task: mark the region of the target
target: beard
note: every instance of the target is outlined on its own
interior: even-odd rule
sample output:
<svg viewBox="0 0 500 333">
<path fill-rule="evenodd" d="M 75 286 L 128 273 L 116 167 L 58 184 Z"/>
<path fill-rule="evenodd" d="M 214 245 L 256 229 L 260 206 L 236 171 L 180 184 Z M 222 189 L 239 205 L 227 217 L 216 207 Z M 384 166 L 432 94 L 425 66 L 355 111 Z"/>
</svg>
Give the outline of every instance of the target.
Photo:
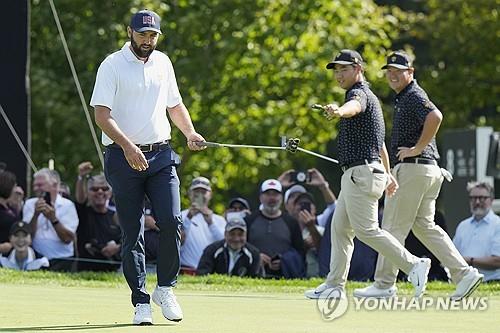
<svg viewBox="0 0 500 333">
<path fill-rule="evenodd" d="M 472 213 L 475 217 L 480 218 L 486 216 L 489 210 L 489 208 L 480 207 L 476 207 L 472 209 Z"/>
<path fill-rule="evenodd" d="M 143 58 L 148 58 L 151 53 L 155 50 L 156 45 L 153 45 L 151 44 L 149 49 L 147 50 L 142 49 L 141 46 L 145 46 L 145 44 L 139 45 L 134 41 L 133 37 L 131 37 L 130 40 L 132 48 L 134 52 L 138 57 Z"/>
<path fill-rule="evenodd" d="M 278 202 L 274 204 L 263 204 L 263 211 L 269 215 L 273 215 L 279 212 L 281 204 L 281 202 Z"/>
</svg>

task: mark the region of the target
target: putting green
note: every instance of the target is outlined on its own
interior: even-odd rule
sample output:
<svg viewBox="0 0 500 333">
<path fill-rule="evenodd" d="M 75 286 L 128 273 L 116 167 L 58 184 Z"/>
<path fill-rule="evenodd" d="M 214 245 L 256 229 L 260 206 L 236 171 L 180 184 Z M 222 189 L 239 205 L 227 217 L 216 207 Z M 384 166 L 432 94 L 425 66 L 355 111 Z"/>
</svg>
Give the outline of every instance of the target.
<svg viewBox="0 0 500 333">
<path fill-rule="evenodd" d="M 481 311 L 447 311 L 431 309 L 420 311 L 355 310 L 355 305 L 351 297 L 349 308 L 343 316 L 332 321 L 323 321 L 314 300 L 305 300 L 301 294 L 279 293 L 194 291 L 177 288 L 176 294 L 184 312 L 184 320 L 179 323 L 168 322 L 162 316 L 159 308 L 153 304 L 154 326 L 136 327 L 130 325 L 133 310 L 129 300 L 129 291 L 124 287 L 61 287 L 50 284 L 46 285 L 14 284 L 0 284 L 0 332 L 149 332 L 204 332 L 208 333 L 239 332 L 263 333 L 268 332 L 309 332 L 313 333 L 328 332 L 395 332 L 399 333 L 414 332 L 498 332 L 498 316 L 500 312 L 500 296 L 488 296 L 488 309 Z"/>
</svg>

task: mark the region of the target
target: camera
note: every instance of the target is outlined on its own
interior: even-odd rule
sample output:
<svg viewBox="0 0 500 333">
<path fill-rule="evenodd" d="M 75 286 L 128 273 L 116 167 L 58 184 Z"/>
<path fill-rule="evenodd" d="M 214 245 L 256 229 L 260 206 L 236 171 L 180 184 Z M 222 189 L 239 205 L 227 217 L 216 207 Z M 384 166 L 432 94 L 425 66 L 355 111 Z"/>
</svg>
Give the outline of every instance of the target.
<svg viewBox="0 0 500 333">
<path fill-rule="evenodd" d="M 310 214 L 311 210 L 311 202 L 307 201 L 304 201 L 300 203 L 300 208 L 301 210 L 305 210 L 309 212 Z"/>
<path fill-rule="evenodd" d="M 302 183 L 306 183 L 310 182 L 311 178 L 311 176 L 309 172 L 303 171 L 296 171 L 290 173 L 290 180 L 291 182 Z"/>
<path fill-rule="evenodd" d="M 46 203 L 46 204 L 51 206 L 52 205 L 51 201 L 51 197 L 50 192 L 45 192 L 43 196 L 44 200 Z"/>
</svg>

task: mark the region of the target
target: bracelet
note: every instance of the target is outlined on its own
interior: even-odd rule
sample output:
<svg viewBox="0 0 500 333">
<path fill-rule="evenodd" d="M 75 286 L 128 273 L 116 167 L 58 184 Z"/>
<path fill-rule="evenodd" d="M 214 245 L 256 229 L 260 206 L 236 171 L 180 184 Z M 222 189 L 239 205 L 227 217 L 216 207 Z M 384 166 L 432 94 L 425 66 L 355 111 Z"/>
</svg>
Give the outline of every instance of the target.
<svg viewBox="0 0 500 333">
<path fill-rule="evenodd" d="M 51 222 L 53 226 L 54 226 L 60 223 L 58 219 L 57 219 L 53 221 L 51 221 Z"/>
</svg>

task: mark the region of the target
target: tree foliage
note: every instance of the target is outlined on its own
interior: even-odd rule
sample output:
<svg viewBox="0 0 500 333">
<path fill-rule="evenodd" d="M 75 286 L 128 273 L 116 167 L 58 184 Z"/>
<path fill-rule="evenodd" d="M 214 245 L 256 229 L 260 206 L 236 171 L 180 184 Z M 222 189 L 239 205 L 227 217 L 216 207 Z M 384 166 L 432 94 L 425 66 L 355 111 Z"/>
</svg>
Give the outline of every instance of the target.
<svg viewBox="0 0 500 333">
<path fill-rule="evenodd" d="M 321 114 L 309 108 L 314 103 L 342 102 L 344 93 L 324 66 L 341 48 L 352 48 L 361 51 L 367 63 L 366 75 L 377 95 L 388 104 L 392 96 L 380 69 L 388 52 L 395 45 L 428 38 L 432 32 L 432 57 L 419 72 L 434 101 L 447 111 L 452 122 L 463 125 L 460 114 L 465 107 L 471 115 L 477 108 L 487 109 L 498 104 L 487 82 L 495 83 L 488 73 L 495 73 L 498 53 L 486 54 L 479 36 L 493 45 L 496 34 L 481 32 L 485 25 L 493 29 L 492 5 L 485 9 L 479 5 L 488 1 L 461 1 L 462 11 L 452 14 L 458 5 L 453 2 L 429 1 L 429 13 L 409 13 L 396 7 L 380 6 L 369 0 L 334 1 L 328 0 L 203 0 L 180 0 L 165 2 L 158 0 L 117 0 L 113 1 L 59 0 L 55 2 L 86 100 L 90 100 L 97 68 L 106 55 L 120 48 L 127 39 L 126 26 L 132 13 L 143 8 L 155 10 L 162 18 L 162 32 L 158 49 L 167 53 L 173 62 L 181 92 L 197 129 L 209 141 L 277 146 L 281 135 L 300 138 L 302 147 L 335 157 L 332 140 L 337 134 L 336 124 L 325 121 Z M 34 161 L 40 168 L 50 158 L 55 158 L 57 168 L 68 182 L 72 183 L 79 161 L 90 160 L 98 167 L 99 162 L 48 2 L 43 0 L 31 0 L 31 75 L 33 150 Z M 184 160 L 180 171 L 183 195 L 193 176 L 204 175 L 213 180 L 215 201 L 219 212 L 228 197 L 239 194 L 247 197 L 256 203 L 259 183 L 266 178 L 275 177 L 288 168 L 304 169 L 316 166 L 334 183 L 338 181 L 339 171 L 335 165 L 301 153 L 247 149 L 209 149 L 195 153 L 188 151 L 181 133 L 174 128 L 173 145 Z M 457 43 L 448 38 L 454 24 L 461 20 L 464 25 L 457 28 Z M 470 73 L 479 75 L 461 86 L 460 79 Z M 457 49 L 467 51 L 468 68 Z M 390 119 L 391 107 L 387 106 L 386 113 Z M 489 65 L 482 64 L 486 56 Z"/>
</svg>

